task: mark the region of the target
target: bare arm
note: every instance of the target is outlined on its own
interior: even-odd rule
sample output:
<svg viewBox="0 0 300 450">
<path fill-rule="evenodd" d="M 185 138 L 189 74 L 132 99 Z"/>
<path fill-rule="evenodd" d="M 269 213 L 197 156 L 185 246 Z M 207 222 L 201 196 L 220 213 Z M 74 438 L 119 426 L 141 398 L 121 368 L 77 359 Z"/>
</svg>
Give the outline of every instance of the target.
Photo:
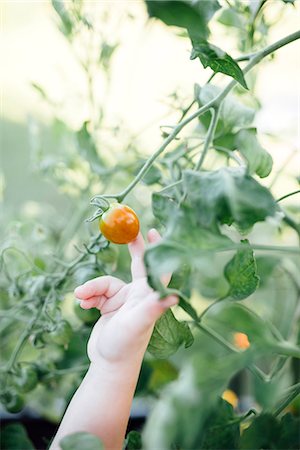
<svg viewBox="0 0 300 450">
<path fill-rule="evenodd" d="M 152 333 L 155 322 L 166 309 L 177 303 L 177 298 L 172 296 L 160 301 L 157 293 L 152 290 L 147 283 L 143 262 L 144 246 L 143 238 L 140 234 L 133 243 L 129 244 L 129 248 L 132 260 L 132 281 L 129 285 L 113 277 L 102 277 L 89 281 L 75 290 L 75 294 L 81 301 L 81 306 L 86 309 L 96 307 L 101 310 L 102 316 L 95 325 L 88 343 L 88 355 L 91 362 L 89 369 L 85 377 L 69 405 L 57 433 L 49 450 L 59 450 L 59 442 L 64 436 L 80 431 L 86 431 L 99 437 L 103 443 L 106 450 L 120 450 L 123 444 L 132 401 L 138 378 L 142 361 Z M 157 242 L 160 238 L 156 230 L 151 230 L 148 234 L 149 242 Z"/>
</svg>

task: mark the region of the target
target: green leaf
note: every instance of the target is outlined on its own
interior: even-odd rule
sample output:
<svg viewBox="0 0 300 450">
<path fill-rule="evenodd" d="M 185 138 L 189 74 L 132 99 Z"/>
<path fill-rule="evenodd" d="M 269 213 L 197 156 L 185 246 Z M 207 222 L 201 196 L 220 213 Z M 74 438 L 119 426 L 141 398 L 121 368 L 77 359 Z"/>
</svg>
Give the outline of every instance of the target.
<svg viewBox="0 0 300 450">
<path fill-rule="evenodd" d="M 194 37 L 201 37 L 205 38 L 209 33 L 207 23 L 213 15 L 220 7 L 220 6 L 217 0 L 198 0 L 194 1 L 186 0 L 170 0 L 166 1 L 156 0 L 146 0 L 147 9 L 150 17 L 154 17 L 159 19 L 167 25 L 171 26 L 175 26 L 187 29 L 190 35 Z"/>
<path fill-rule="evenodd" d="M 187 323 L 178 321 L 175 317 L 171 310 L 167 310 L 157 321 L 148 347 L 148 351 L 157 358 L 166 358 L 176 352 L 180 346 L 184 344 L 187 347 L 191 346 L 194 339 Z"/>
<path fill-rule="evenodd" d="M 276 203 L 268 189 L 262 186 L 254 179 L 246 173 L 244 169 L 240 167 L 234 168 L 225 167 L 215 171 L 198 173 L 190 170 L 183 172 L 183 184 L 187 193 L 188 200 L 198 216 L 199 224 L 208 229 L 214 228 L 217 223 L 226 223 L 230 225 L 234 222 L 242 231 L 248 231 L 256 222 L 263 221 L 269 216 L 274 216 L 276 209 Z"/>
<path fill-rule="evenodd" d="M 162 193 L 158 192 L 152 194 L 152 210 L 154 215 L 162 224 L 166 225 L 169 220 L 170 216 L 174 214 L 177 208 L 176 199 L 175 194 L 174 196 L 172 188 Z"/>
<path fill-rule="evenodd" d="M 34 450 L 34 447 L 28 436 L 25 428 L 22 424 L 18 423 L 13 423 L 4 427 L 1 433 L 1 449 L 4 450 Z"/>
<path fill-rule="evenodd" d="M 204 40 L 194 41 L 192 42 L 193 48 L 190 59 L 192 60 L 198 57 L 200 60 L 204 68 L 209 67 L 216 73 L 220 72 L 231 77 L 237 81 L 246 89 L 248 89 L 242 70 L 232 57 L 218 47 L 211 44 Z"/>
<path fill-rule="evenodd" d="M 240 450 L 266 449 L 271 449 L 278 448 L 277 445 L 280 434 L 280 429 L 279 424 L 275 418 L 270 414 L 262 414 L 255 418 L 249 428 L 244 431 L 241 437 L 240 444 Z"/>
<path fill-rule="evenodd" d="M 228 95 L 222 103 L 220 110 L 219 120 L 216 132 L 216 136 L 221 136 L 229 133 L 230 132 L 235 132 L 243 128 L 248 127 L 252 124 L 255 114 L 255 110 L 246 106 L 236 99 L 235 95 Z M 203 87 L 198 86 L 196 99 L 201 107 L 218 96 L 222 89 L 211 84 L 208 84 Z M 200 115 L 200 121 L 204 126 L 206 130 L 209 125 L 210 118 L 209 114 Z"/>
<path fill-rule="evenodd" d="M 127 434 L 125 443 L 126 447 L 126 450 L 138 450 L 142 449 L 142 440 L 141 435 L 139 432 L 132 430 Z"/>
<path fill-rule="evenodd" d="M 208 449 L 213 450 L 225 449 L 232 450 L 237 449 L 240 435 L 239 425 L 236 421 L 230 424 L 235 418 L 232 406 L 220 397 L 215 408 L 205 423 L 203 440 L 200 448 L 204 450 Z"/>
<path fill-rule="evenodd" d="M 257 270 L 256 261 L 254 257 L 253 251 L 249 245 L 248 239 L 241 242 L 244 248 L 238 250 L 234 257 L 229 261 L 225 267 L 224 272 L 225 277 L 229 283 L 230 287 L 227 296 L 237 300 L 241 300 L 246 298 L 252 294 L 257 288 L 259 282 L 259 278 L 257 274 Z"/>
<path fill-rule="evenodd" d="M 62 450 L 102 450 L 104 449 L 103 445 L 98 437 L 92 434 L 85 432 L 78 432 L 64 437 L 59 443 Z"/>
<path fill-rule="evenodd" d="M 248 169 L 250 174 L 256 173 L 259 177 L 263 178 L 268 176 L 272 170 L 273 162 L 271 155 L 260 145 L 257 139 L 255 129 L 244 129 L 239 131 L 236 135 L 235 140 L 237 148 L 243 156 L 244 156 L 248 163 Z"/>
</svg>

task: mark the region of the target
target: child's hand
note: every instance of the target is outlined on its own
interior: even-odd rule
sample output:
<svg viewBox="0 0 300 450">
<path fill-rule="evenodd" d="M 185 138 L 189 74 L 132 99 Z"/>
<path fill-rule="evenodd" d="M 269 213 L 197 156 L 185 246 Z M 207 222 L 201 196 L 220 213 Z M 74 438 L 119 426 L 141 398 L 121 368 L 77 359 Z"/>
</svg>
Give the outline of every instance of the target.
<svg viewBox="0 0 300 450">
<path fill-rule="evenodd" d="M 125 361 L 130 363 L 131 357 L 135 358 L 144 354 L 151 336 L 155 322 L 160 317 L 164 311 L 178 302 L 177 296 L 170 296 L 163 300 L 159 300 L 159 294 L 152 290 L 147 282 L 146 273 L 143 261 L 144 249 L 144 240 L 140 233 L 136 240 L 128 245 L 132 261 L 131 265 L 132 283 L 126 284 L 120 280 L 111 276 L 103 276 L 89 281 L 75 289 L 75 296 L 81 300 L 80 304 L 85 310 L 96 306 L 101 312 L 101 317 L 95 325 L 91 334 L 88 344 L 88 355 L 92 363 L 107 361 L 111 363 Z M 160 234 L 153 229 L 148 232 L 148 239 L 151 244 L 160 241 Z"/>
</svg>

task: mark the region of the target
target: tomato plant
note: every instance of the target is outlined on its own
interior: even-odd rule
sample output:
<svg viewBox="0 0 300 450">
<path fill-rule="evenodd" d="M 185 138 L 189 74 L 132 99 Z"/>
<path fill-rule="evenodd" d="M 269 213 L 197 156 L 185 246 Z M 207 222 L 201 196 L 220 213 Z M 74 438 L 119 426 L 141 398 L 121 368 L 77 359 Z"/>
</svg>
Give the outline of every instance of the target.
<svg viewBox="0 0 300 450">
<path fill-rule="evenodd" d="M 277 52 L 284 55 L 287 47 L 294 50 L 300 37 L 298 29 L 283 36 L 279 27 L 299 3 L 286 0 L 270 1 L 211 0 L 141 1 L 143 18 L 151 22 L 149 41 L 155 28 L 177 42 L 190 47 L 190 70 L 200 74 L 208 72 L 207 81 L 195 83 L 186 93 L 172 92 L 170 98 L 169 125 L 161 124 L 161 142 L 157 149 L 147 148 L 147 139 L 128 129 L 126 122 L 111 120 L 109 94 L 113 87 L 113 62 L 123 44 L 119 23 L 135 24 L 134 14 L 117 18 L 107 10 L 97 17 L 85 1 L 68 2 L 52 0 L 53 12 L 62 35 L 69 45 L 84 81 L 85 102 L 84 115 L 77 114 L 76 126 L 70 122 L 61 102 L 56 102 L 40 82 L 33 83 L 33 88 L 53 114 L 52 124 L 47 127 L 36 119 L 31 157 L 36 171 L 56 185 L 62 197 L 62 214 L 52 214 L 48 205 L 41 205 L 37 217 L 25 217 L 21 211 L 1 225 L 6 238 L 1 248 L 1 280 L 3 360 L 0 370 L 2 406 L 12 413 L 21 411 L 25 403 L 53 421 L 59 421 L 65 407 L 87 368 L 86 344 L 91 328 L 99 316 L 99 311 L 82 311 L 71 295 L 75 286 L 99 275 L 117 275 L 127 280 L 129 269 L 126 248 L 116 245 L 131 242 L 141 229 L 157 226 L 162 235 L 162 241 L 146 248 L 145 261 L 149 284 L 163 295 L 175 293 L 180 299 L 178 307 L 166 313 L 157 321 L 142 368 L 136 395 L 150 401 L 152 408 L 141 434 L 132 431 L 126 438 L 127 448 L 199 449 L 298 448 L 300 376 L 299 285 L 300 230 L 299 209 L 299 177 L 295 174 L 290 140 L 272 135 L 260 125 L 258 113 L 264 108 L 262 92 L 258 89 L 261 74 L 275 63 Z M 90 436 L 80 433 L 65 440 L 64 448 L 84 447 L 101 448 L 101 444 Z M 23 429 L 16 429 L 14 437 L 23 447 L 30 445 Z M 173 272 L 168 289 L 160 283 L 162 275 Z M 288 154 L 285 160 L 276 154 L 276 141 Z M 96 93 L 99 78 L 103 83 L 105 94 Z M 276 84 L 276 96 L 285 96 L 284 88 Z M 12 438 L 8 428 L 4 436 L 7 442 Z M 82 91 L 74 103 L 82 105 Z M 229 44 L 221 38 L 228 35 L 232 36 Z M 97 209 L 87 220 L 91 206 Z M 288 60 L 283 70 L 289 75 Z M 284 122 L 284 111 L 280 111 L 280 120 Z"/>
</svg>

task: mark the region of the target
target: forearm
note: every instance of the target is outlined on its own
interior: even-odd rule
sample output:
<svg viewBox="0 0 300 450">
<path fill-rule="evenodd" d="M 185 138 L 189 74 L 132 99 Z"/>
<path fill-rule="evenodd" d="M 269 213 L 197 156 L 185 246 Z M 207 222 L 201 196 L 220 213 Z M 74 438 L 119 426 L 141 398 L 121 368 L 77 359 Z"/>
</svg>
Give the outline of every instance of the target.
<svg viewBox="0 0 300 450">
<path fill-rule="evenodd" d="M 125 435 L 133 397 L 139 375 L 143 354 L 141 354 L 130 360 L 125 363 L 119 364 L 103 362 L 103 364 L 96 363 L 92 363 L 85 377 L 70 403 L 62 421 L 60 427 L 49 450 L 55 450 L 59 449 L 59 441 L 65 436 L 80 431 L 85 431 L 93 434 L 99 437 L 103 443 L 105 450 L 121 450 Z"/>
</svg>

